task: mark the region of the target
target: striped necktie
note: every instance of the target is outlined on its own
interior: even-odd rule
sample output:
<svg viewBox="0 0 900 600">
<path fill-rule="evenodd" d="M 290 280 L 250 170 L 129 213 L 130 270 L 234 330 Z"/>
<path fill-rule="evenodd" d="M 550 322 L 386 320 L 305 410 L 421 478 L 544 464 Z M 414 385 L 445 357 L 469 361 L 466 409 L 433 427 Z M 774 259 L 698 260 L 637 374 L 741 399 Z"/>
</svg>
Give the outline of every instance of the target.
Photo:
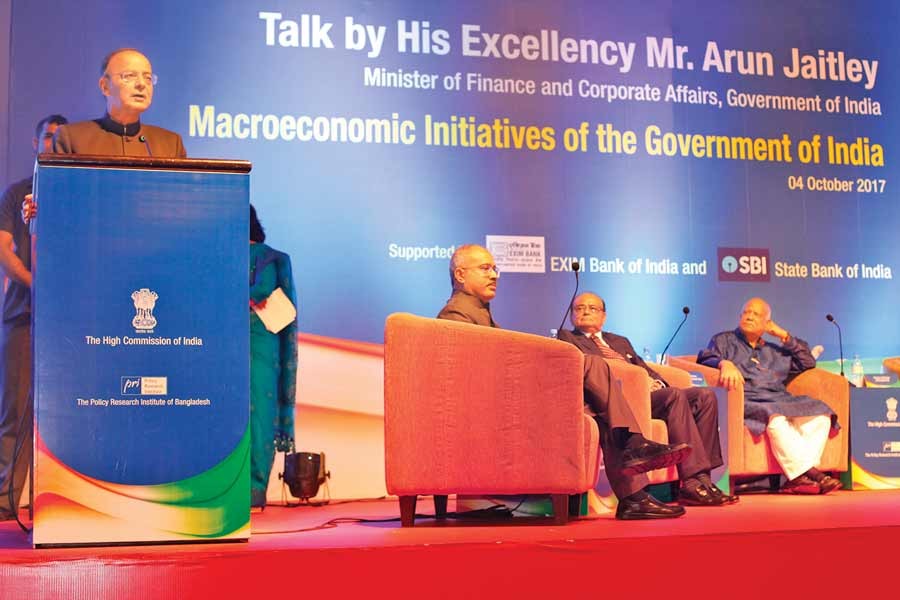
<svg viewBox="0 0 900 600">
<path fill-rule="evenodd" d="M 621 360 L 626 361 L 625 357 L 610 347 L 596 334 L 590 334 L 588 337 L 596 344 L 603 358 L 611 360 Z"/>
</svg>

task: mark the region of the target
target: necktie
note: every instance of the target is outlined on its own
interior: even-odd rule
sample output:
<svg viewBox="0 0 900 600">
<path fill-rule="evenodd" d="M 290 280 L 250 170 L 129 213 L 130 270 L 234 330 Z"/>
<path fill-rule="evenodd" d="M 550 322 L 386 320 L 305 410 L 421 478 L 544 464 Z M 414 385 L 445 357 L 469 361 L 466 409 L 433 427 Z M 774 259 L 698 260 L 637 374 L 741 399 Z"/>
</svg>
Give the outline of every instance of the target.
<svg viewBox="0 0 900 600">
<path fill-rule="evenodd" d="M 589 337 L 597 346 L 603 358 L 613 360 L 626 360 L 624 356 L 614 350 L 604 343 L 600 337 L 595 334 L 591 334 Z"/>
</svg>

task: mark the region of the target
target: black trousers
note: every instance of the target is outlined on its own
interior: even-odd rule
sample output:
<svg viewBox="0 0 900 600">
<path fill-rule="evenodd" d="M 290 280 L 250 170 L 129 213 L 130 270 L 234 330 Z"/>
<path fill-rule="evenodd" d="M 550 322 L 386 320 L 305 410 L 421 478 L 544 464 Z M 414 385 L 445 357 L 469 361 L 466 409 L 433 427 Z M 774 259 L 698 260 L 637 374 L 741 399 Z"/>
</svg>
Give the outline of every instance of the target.
<svg viewBox="0 0 900 600">
<path fill-rule="evenodd" d="M 625 476 L 621 473 L 622 455 L 623 449 L 613 435 L 612 429 L 625 429 L 637 435 L 641 432 L 633 413 L 623 394 L 620 382 L 612 377 L 606 361 L 600 356 L 586 354 L 584 366 L 584 400 L 594 412 L 600 433 L 600 442 L 603 453 L 604 468 L 614 494 L 620 499 L 632 494 L 647 486 L 649 482 L 647 475 Z"/>
<path fill-rule="evenodd" d="M 678 467 L 679 477 L 683 480 L 703 471 L 708 471 L 723 464 L 719 437 L 717 403 L 715 393 L 709 388 L 680 388 L 666 387 L 651 393 L 651 418 L 664 420 L 667 424 L 669 443 L 674 444 L 685 442 L 692 446 L 693 451 Z"/>
<path fill-rule="evenodd" d="M 1 325 L 0 330 L 0 398 L 0 511 L 13 511 L 17 508 L 27 474 L 31 466 L 33 445 L 32 440 L 32 407 L 29 402 L 31 387 L 31 331 L 29 318 L 23 318 Z M 13 506 L 9 501 L 9 486 L 13 487 Z"/>
</svg>

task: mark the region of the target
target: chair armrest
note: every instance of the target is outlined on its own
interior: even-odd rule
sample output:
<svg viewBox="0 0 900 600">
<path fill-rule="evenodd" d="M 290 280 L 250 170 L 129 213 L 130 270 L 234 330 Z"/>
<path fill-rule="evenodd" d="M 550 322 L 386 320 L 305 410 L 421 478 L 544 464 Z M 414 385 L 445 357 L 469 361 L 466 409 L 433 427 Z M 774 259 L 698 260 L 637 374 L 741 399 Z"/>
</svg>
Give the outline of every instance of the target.
<svg viewBox="0 0 900 600">
<path fill-rule="evenodd" d="M 815 367 L 801 373 L 788 384 L 787 389 L 793 395 L 806 395 L 821 400 L 834 410 L 843 426 L 848 424 L 850 390 L 848 381 L 842 376 Z"/>
<path fill-rule="evenodd" d="M 718 369 L 702 365 L 696 362 L 696 356 L 671 356 L 668 360 L 668 365 L 674 367 L 687 371 L 692 371 L 700 373 L 704 378 L 708 386 L 713 387 L 718 386 L 720 373 Z"/>
<path fill-rule="evenodd" d="M 690 375 L 686 370 L 670 365 L 665 365 L 653 363 L 648 363 L 649 366 L 663 377 L 670 386 L 678 388 L 688 388 L 692 386 L 692 381 Z"/>
<path fill-rule="evenodd" d="M 850 390 L 849 382 L 842 376 L 818 368 L 814 368 L 801 373 L 788 384 L 787 388 L 790 393 L 796 395 L 806 395 L 823 401 L 835 412 L 838 422 L 842 429 L 835 434 L 838 440 L 830 443 L 838 443 L 840 448 L 839 455 L 839 464 L 846 465 L 849 448 L 849 412 Z"/>
<path fill-rule="evenodd" d="M 883 366 L 890 371 L 899 375 L 900 375 L 900 357 L 888 357 L 883 360 Z"/>
<path fill-rule="evenodd" d="M 728 451 L 730 465 L 744 465 L 744 451 L 743 438 L 745 429 L 744 422 L 744 395 L 743 384 L 739 384 L 735 388 L 727 392 L 727 402 L 728 414 L 727 425 L 729 445 Z M 689 371 L 699 372 L 710 387 L 724 387 L 719 385 L 720 370 L 696 363 L 696 356 L 669 357 L 669 365 Z"/>
<path fill-rule="evenodd" d="M 629 405 L 644 436 L 649 439 L 652 433 L 651 428 L 650 380 L 647 373 L 644 369 L 621 360 L 611 360 L 606 361 L 609 366 L 612 377 L 620 382 L 625 399 Z"/>
</svg>

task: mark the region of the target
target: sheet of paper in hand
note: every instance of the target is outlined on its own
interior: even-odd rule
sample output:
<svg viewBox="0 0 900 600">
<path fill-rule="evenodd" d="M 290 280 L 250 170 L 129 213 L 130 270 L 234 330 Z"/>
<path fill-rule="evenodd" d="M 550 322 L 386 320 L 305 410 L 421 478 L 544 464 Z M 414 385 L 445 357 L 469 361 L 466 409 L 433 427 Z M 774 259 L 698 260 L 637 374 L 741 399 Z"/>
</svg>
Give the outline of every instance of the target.
<svg viewBox="0 0 900 600">
<path fill-rule="evenodd" d="M 273 333 L 277 333 L 296 319 L 297 312 L 296 309 L 280 287 L 273 291 L 271 295 L 267 298 L 263 308 L 253 305 L 253 309 L 265 326 L 267 330 Z"/>
</svg>

